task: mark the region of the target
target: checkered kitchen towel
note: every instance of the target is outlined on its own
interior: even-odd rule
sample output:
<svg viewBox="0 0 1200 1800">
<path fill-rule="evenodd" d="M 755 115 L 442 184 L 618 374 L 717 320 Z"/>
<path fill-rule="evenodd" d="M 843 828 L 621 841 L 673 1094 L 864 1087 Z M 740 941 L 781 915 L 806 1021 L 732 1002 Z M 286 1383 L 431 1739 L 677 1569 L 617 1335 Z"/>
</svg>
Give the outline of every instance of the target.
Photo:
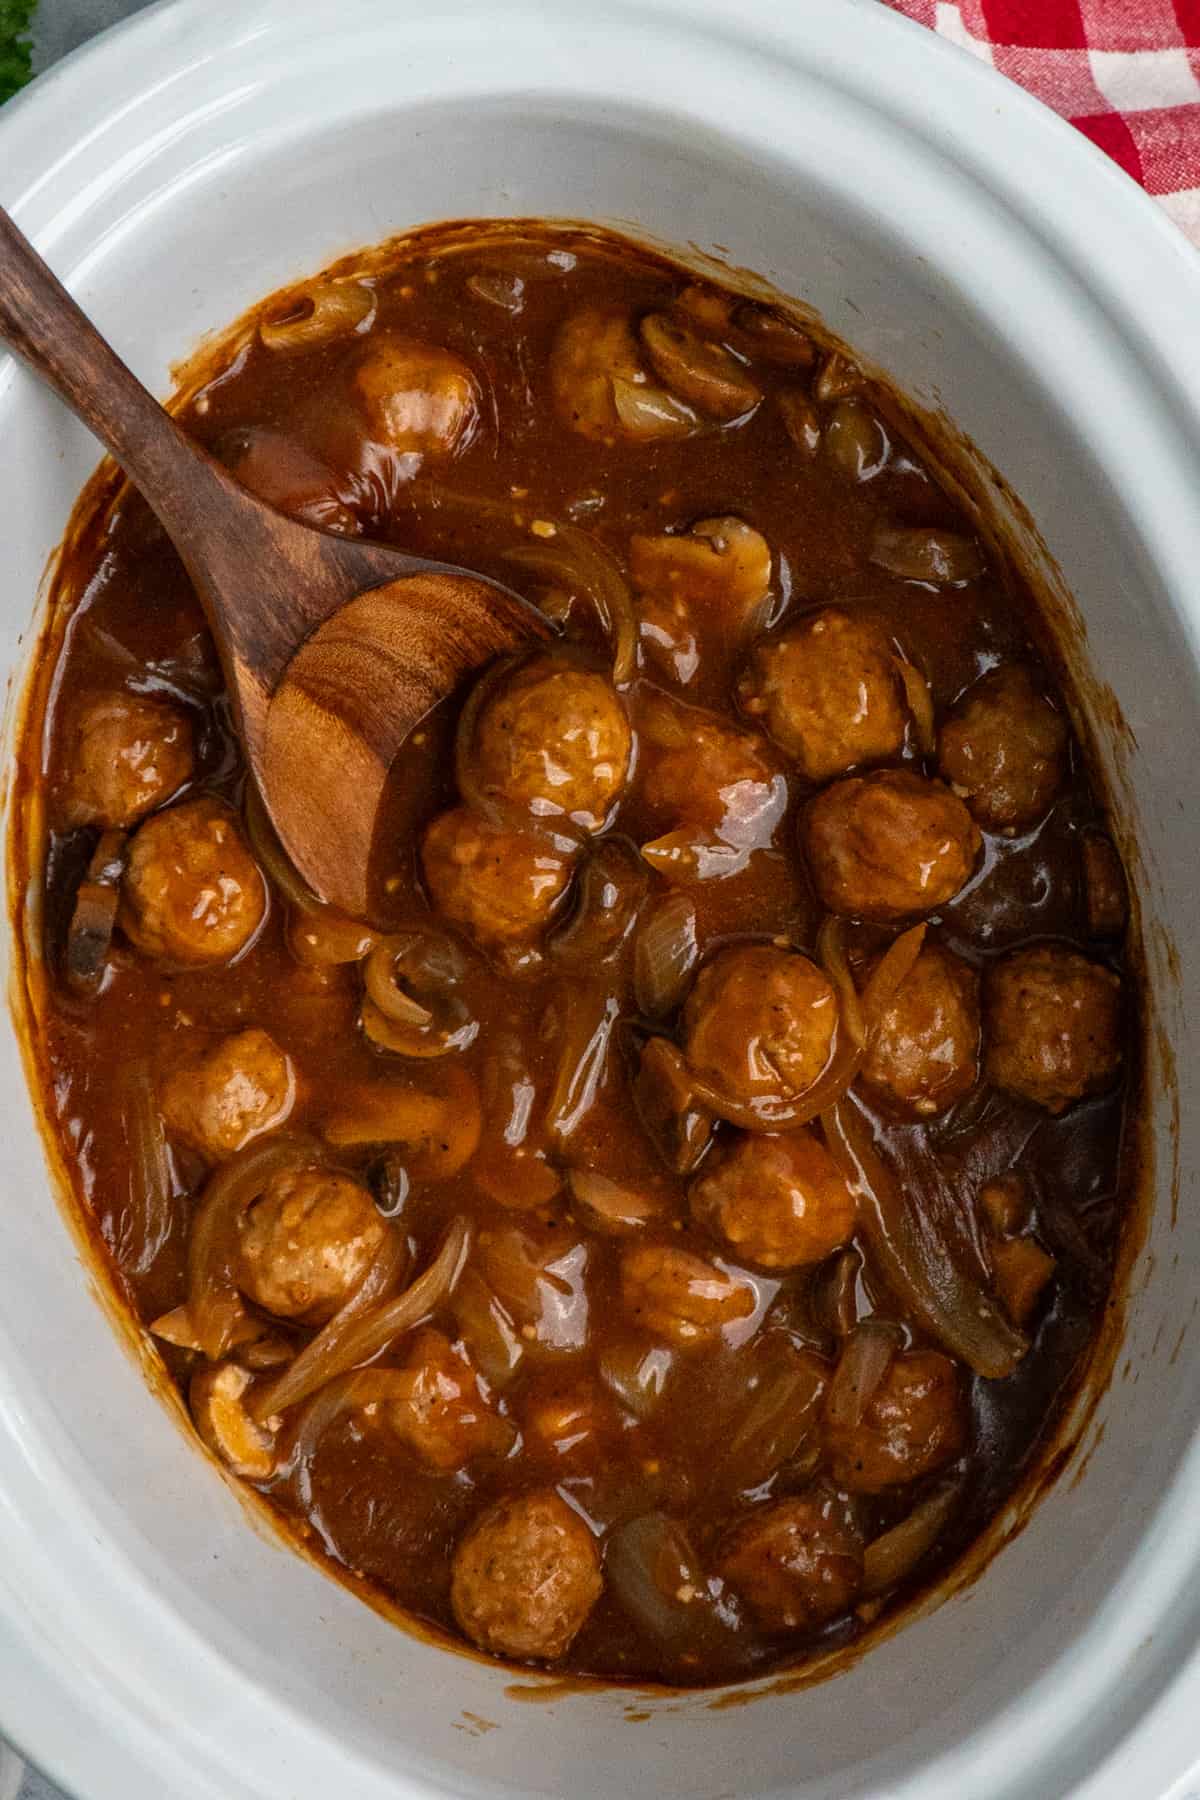
<svg viewBox="0 0 1200 1800">
<path fill-rule="evenodd" d="M 1200 0 L 883 0 L 888 5 L 979 56 L 1069 120 L 1143 186 L 1200 248 Z"/>
</svg>

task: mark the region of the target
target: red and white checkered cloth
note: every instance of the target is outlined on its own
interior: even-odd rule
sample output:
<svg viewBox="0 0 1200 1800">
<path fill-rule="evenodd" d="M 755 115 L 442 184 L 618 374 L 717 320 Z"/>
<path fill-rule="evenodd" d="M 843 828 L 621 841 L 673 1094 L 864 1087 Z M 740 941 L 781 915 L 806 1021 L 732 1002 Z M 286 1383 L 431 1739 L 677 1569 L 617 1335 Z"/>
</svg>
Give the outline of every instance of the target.
<svg viewBox="0 0 1200 1800">
<path fill-rule="evenodd" d="M 888 5 L 984 59 L 1074 124 L 1146 189 L 1200 247 L 1200 0 L 883 0 Z"/>
</svg>

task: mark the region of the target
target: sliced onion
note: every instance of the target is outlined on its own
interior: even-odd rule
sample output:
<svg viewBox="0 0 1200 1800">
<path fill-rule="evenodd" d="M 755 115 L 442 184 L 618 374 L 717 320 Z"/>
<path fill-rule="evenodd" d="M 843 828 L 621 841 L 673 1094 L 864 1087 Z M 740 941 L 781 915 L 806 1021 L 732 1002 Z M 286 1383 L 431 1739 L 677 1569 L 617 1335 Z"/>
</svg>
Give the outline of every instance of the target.
<svg viewBox="0 0 1200 1800">
<path fill-rule="evenodd" d="M 902 579 L 938 585 L 956 585 L 977 578 L 983 572 L 983 560 L 975 539 L 959 533 L 925 527 L 891 528 L 877 527 L 872 542 L 869 560 Z"/>
<path fill-rule="evenodd" d="M 213 1362 L 228 1352 L 245 1312 L 235 1275 L 239 1231 L 244 1216 L 276 1173 L 299 1167 L 310 1167 L 320 1160 L 320 1151 L 312 1141 L 296 1135 L 276 1135 L 249 1145 L 217 1170 L 209 1182 L 192 1226 L 188 1264 L 188 1304 L 200 1349 Z"/>
<path fill-rule="evenodd" d="M 813 390 L 815 398 L 824 404 L 861 392 L 862 386 L 862 375 L 856 365 L 839 352 L 831 351 L 825 357 L 814 383 Z"/>
<path fill-rule="evenodd" d="M 613 957 L 620 949 L 632 929 L 648 885 L 648 872 L 635 847 L 626 838 L 610 836 L 597 843 L 586 858 L 576 879 L 577 903 L 571 918 L 549 939 L 549 954 L 566 966 L 590 971 Z"/>
<path fill-rule="evenodd" d="M 547 1133 L 565 1142 L 592 1109 L 607 1073 L 612 1034 L 620 1011 L 617 997 L 608 991 L 573 986 L 565 995 L 566 1017 L 564 1036 L 545 1120 Z"/>
<path fill-rule="evenodd" d="M 639 1009 L 647 1018 L 660 1019 L 672 1013 L 682 1001 L 699 959 L 696 906 L 691 897 L 682 891 L 662 897 L 642 920 L 635 943 L 634 964 L 635 996 Z"/>
<path fill-rule="evenodd" d="M 376 307 L 375 293 L 358 280 L 340 280 L 320 284 L 295 297 L 286 312 L 274 318 L 265 316 L 259 322 L 259 337 L 266 348 L 273 351 L 295 352 L 309 350 L 343 336 L 369 329 Z"/>
<path fill-rule="evenodd" d="M 835 915 L 826 915 L 819 928 L 816 939 L 816 956 L 838 995 L 840 1022 L 845 1028 L 853 1044 L 860 1050 L 866 1048 L 867 1032 L 857 988 L 850 969 L 846 949 L 844 920 Z"/>
<path fill-rule="evenodd" d="M 373 1358 L 400 1336 L 429 1316 L 453 1290 L 463 1267 L 470 1239 L 470 1227 L 463 1217 L 453 1221 L 434 1260 L 400 1296 L 356 1311 L 352 1319 L 332 1337 L 327 1336 L 339 1322 L 341 1315 L 327 1326 L 284 1373 L 254 1396 L 251 1408 L 254 1418 L 263 1419 L 298 1404 L 332 1379 Z"/>
<path fill-rule="evenodd" d="M 854 1326 L 846 1338 L 829 1389 L 826 1405 L 828 1420 L 836 1427 L 853 1429 L 859 1425 L 903 1344 L 903 1332 L 894 1322 L 869 1319 Z"/>
<path fill-rule="evenodd" d="M 904 688 L 906 700 L 913 722 L 917 748 L 923 756 L 932 755 L 936 748 L 936 726 L 934 706 L 928 682 L 921 670 L 905 659 L 897 659 L 896 665 Z"/>
<path fill-rule="evenodd" d="M 267 877 L 289 903 L 301 913 L 320 909 L 322 904 L 304 882 L 289 860 L 275 832 L 255 783 L 248 779 L 244 797 L 243 809 L 248 839 L 256 860 Z"/>
<path fill-rule="evenodd" d="M 697 416 L 693 409 L 661 387 L 647 382 L 638 382 L 614 374 L 611 378 L 613 402 L 621 425 L 633 438 L 648 439 L 685 435 L 697 425 Z"/>
<path fill-rule="evenodd" d="M 868 1545 L 864 1553 L 863 1583 L 860 1592 L 863 1599 L 876 1597 L 892 1588 L 909 1576 L 924 1557 L 932 1550 L 960 1499 L 962 1485 L 955 1483 L 929 1497 L 902 1521 Z"/>
<path fill-rule="evenodd" d="M 713 1113 L 697 1099 L 693 1075 L 679 1049 L 666 1038 L 654 1037 L 644 1044 L 634 1085 L 634 1098 L 641 1123 L 668 1168 L 679 1174 L 689 1174 L 698 1167 L 712 1140 L 714 1124 Z"/>
<path fill-rule="evenodd" d="M 598 1364 L 601 1380 L 623 1407 L 643 1422 L 653 1416 L 661 1402 L 675 1364 L 675 1353 L 663 1346 L 648 1347 L 642 1342 L 620 1341 L 608 1345 L 601 1353 Z"/>
<path fill-rule="evenodd" d="M 812 1301 L 815 1322 L 833 1338 L 844 1338 L 855 1328 L 858 1310 L 858 1284 L 862 1266 L 861 1254 L 853 1247 L 848 1246 L 837 1254 L 823 1270 L 813 1290 Z"/>
<path fill-rule="evenodd" d="M 826 1141 L 857 1201 L 859 1226 L 867 1250 L 880 1276 L 905 1309 L 950 1352 L 983 1377 L 999 1379 L 1011 1374 L 1029 1346 L 1026 1337 L 1012 1326 L 985 1287 L 967 1271 L 915 1193 L 908 1193 L 878 1150 L 865 1117 L 848 1097 L 831 1106 L 821 1117 Z"/>
<path fill-rule="evenodd" d="M 752 847 L 731 843 L 719 832 L 701 826 L 690 826 L 671 831 L 641 845 L 641 855 L 664 880 L 686 886 L 728 878 L 742 872 L 749 860 Z"/>
<path fill-rule="evenodd" d="M 619 562 L 604 546 L 578 527 L 555 522 L 555 537 L 505 553 L 505 560 L 557 586 L 582 593 L 591 606 L 610 644 L 613 682 L 621 687 L 635 676 L 637 663 L 638 622 L 630 587 Z"/>
<path fill-rule="evenodd" d="M 735 1652 L 740 1634 L 734 1617 L 721 1608 L 682 1524 L 660 1512 L 650 1512 L 617 1527 L 608 1538 L 605 1559 L 606 1587 L 629 1617 L 675 1664 L 698 1665 Z"/>
<path fill-rule="evenodd" d="M 116 1254 L 122 1272 L 134 1278 L 149 1273 L 170 1235 L 173 1216 L 174 1185 L 171 1160 L 153 1078 L 147 1063 L 134 1063 L 125 1070 L 120 1081 L 120 1111 L 128 1158 L 129 1178 L 127 1224 L 123 1226 Z"/>
<path fill-rule="evenodd" d="M 797 1349 L 788 1337 L 776 1333 L 755 1342 L 741 1354 L 744 1379 L 739 1386 L 739 1409 L 733 1422 L 720 1421 L 721 1429 L 714 1435 L 715 1457 L 711 1481 L 713 1488 L 738 1492 L 759 1486 L 794 1458 L 819 1428 L 822 1402 L 827 1390 L 828 1363 L 810 1351 Z"/>
<path fill-rule="evenodd" d="M 524 1358 L 525 1346 L 508 1315 L 489 1285 L 474 1268 L 467 1266 L 461 1274 L 454 1295 L 454 1313 L 458 1328 L 473 1364 L 496 1390 L 503 1390 L 512 1379 Z"/>
<path fill-rule="evenodd" d="M 575 1211 L 591 1228 L 608 1235 L 620 1235 L 638 1231 L 647 1225 L 662 1219 L 666 1210 L 662 1198 L 648 1191 L 616 1180 L 592 1170 L 570 1169 L 565 1174 L 575 1205 Z"/>
<path fill-rule="evenodd" d="M 409 1260 L 408 1241 L 400 1231 L 390 1230 L 355 1291 L 339 1310 L 293 1360 L 277 1379 L 251 1398 L 250 1413 L 260 1422 L 291 1405 L 297 1393 L 313 1391 L 309 1383 L 313 1370 L 321 1370 L 335 1362 L 340 1349 L 355 1330 L 359 1321 L 389 1295 L 406 1270 Z"/>
<path fill-rule="evenodd" d="M 475 297 L 510 314 L 517 314 L 522 310 L 525 282 L 519 275 L 509 271 L 480 272 L 469 277 L 465 284 L 466 290 Z"/>
</svg>

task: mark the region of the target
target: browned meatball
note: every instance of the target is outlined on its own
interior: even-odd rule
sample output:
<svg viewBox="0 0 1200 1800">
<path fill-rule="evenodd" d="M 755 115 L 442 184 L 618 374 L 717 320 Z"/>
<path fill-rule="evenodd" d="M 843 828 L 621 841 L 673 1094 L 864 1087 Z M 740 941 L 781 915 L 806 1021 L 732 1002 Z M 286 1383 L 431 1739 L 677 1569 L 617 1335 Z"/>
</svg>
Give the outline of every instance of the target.
<svg viewBox="0 0 1200 1800">
<path fill-rule="evenodd" d="M 250 1029 L 231 1036 L 173 1070 L 163 1084 L 160 1100 L 167 1130 L 214 1161 L 229 1157 L 261 1133 L 280 1125 L 290 1113 L 295 1097 L 295 1078 L 290 1060 L 265 1030 Z"/>
<path fill-rule="evenodd" d="M 169 799 L 192 776 L 194 764 L 193 729 L 186 711 L 166 701 L 126 691 L 93 697 L 83 705 L 74 722 L 67 753 L 67 816 L 69 824 L 127 828 Z"/>
<path fill-rule="evenodd" d="M 686 1002 L 683 1017 L 684 1047 L 690 1066 L 720 1094 L 740 1106 L 778 1106 L 795 1100 L 814 1084 L 826 1067 L 833 1047 L 838 1017 L 835 993 L 824 973 L 806 956 L 769 945 L 743 945 L 722 950 L 701 971 Z"/>
<path fill-rule="evenodd" d="M 446 456 L 471 436 L 479 416 L 479 401 L 476 380 L 467 365 L 445 348 L 402 336 L 376 336 L 360 362 L 355 378 L 355 391 L 376 441 L 403 453 L 423 453 L 433 457 Z"/>
<path fill-rule="evenodd" d="M 802 821 L 802 840 L 817 895 L 832 913 L 889 923 L 932 911 L 948 902 L 972 875 L 982 846 L 979 832 L 963 803 L 942 784 L 902 770 L 885 770 L 837 782 L 810 801 Z"/>
<path fill-rule="evenodd" d="M 845 1612 L 852 1605 L 863 1579 L 863 1544 L 847 1522 L 846 1509 L 834 1497 L 815 1493 L 758 1505 L 730 1531 L 718 1551 L 716 1570 L 746 1603 L 760 1626 L 770 1632 L 816 1628 Z"/>
<path fill-rule="evenodd" d="M 513 830 L 492 823 L 466 807 L 460 806 L 435 818 L 425 832 L 422 847 L 422 866 L 431 897 L 439 912 L 486 943 L 510 944 L 535 938 L 549 922 L 571 879 L 573 856 L 558 840 L 538 832 Z"/>
<path fill-rule="evenodd" d="M 353 1293 L 382 1246 L 388 1229 L 366 1188 L 348 1176 L 324 1167 L 287 1168 L 272 1177 L 246 1217 L 237 1250 L 238 1287 L 256 1304 L 276 1316 L 320 1323 L 330 1318 Z"/>
<path fill-rule="evenodd" d="M 626 1249 L 621 1259 L 621 1293 L 624 1307 L 636 1324 L 651 1335 L 688 1349 L 715 1340 L 726 1328 L 746 1319 L 755 1311 L 755 1295 L 750 1283 L 702 1258 L 673 1246 L 636 1244 Z"/>
<path fill-rule="evenodd" d="M 896 660 L 882 631 L 868 620 L 830 606 L 807 616 L 778 637 L 761 642 L 755 649 L 738 686 L 738 697 L 747 714 L 759 718 L 770 735 L 797 763 L 805 778 L 818 784 L 862 764 L 884 761 L 896 756 L 904 744 L 907 718 Z"/>
<path fill-rule="evenodd" d="M 838 1485 L 852 1492 L 874 1493 L 917 1480 L 955 1459 L 966 1446 L 967 1419 L 956 1366 L 948 1357 L 929 1349 L 900 1354 L 892 1363 L 857 1425 L 835 1424 L 826 1413 L 825 1444 L 831 1472 Z"/>
<path fill-rule="evenodd" d="M 603 1587 L 598 1546 L 582 1520 L 553 1489 L 500 1500 L 477 1519 L 458 1544 L 453 1559 L 451 1603 L 459 1627 L 478 1646 L 491 1654 L 523 1660 L 554 1661 L 565 1654 L 600 1596 Z"/>
<path fill-rule="evenodd" d="M 621 702 L 609 679 L 550 655 L 538 655 L 518 668 L 486 701 L 477 720 L 473 749 L 478 779 L 484 792 L 541 815 L 567 814 L 592 831 L 600 827 L 626 783 L 633 737 Z"/>
<path fill-rule="evenodd" d="M 120 924 L 134 945 L 150 955 L 179 964 L 212 964 L 229 962 L 250 943 L 262 922 L 268 905 L 265 881 L 244 839 L 236 816 L 226 804 L 208 796 L 182 803 L 145 821 L 133 838 L 123 882 Z"/>
<path fill-rule="evenodd" d="M 973 1087 L 978 1077 L 980 1027 L 979 978 L 972 967 L 937 943 L 926 943 L 891 1003 L 883 1011 L 862 1068 L 862 1079 L 882 1097 L 904 1111 L 925 1117 L 946 1110 Z"/>
<path fill-rule="evenodd" d="M 441 1331 L 426 1326 L 416 1334 L 394 1382 L 394 1397 L 386 1398 L 383 1408 L 386 1424 L 426 1465 L 442 1473 L 458 1470 L 480 1456 L 505 1454 L 513 1446 L 514 1430 L 483 1395 L 477 1375 L 461 1346 L 453 1345 Z"/>
<path fill-rule="evenodd" d="M 954 791 L 965 799 L 974 817 L 986 828 L 998 832 L 1013 832 L 1031 827 L 1046 813 L 1066 774 L 1069 735 L 1066 722 L 1035 685 L 1027 668 L 1010 664 L 990 671 L 961 697 L 942 729 L 939 745 L 939 770 Z"/>
<path fill-rule="evenodd" d="M 1073 951 L 1054 945 L 1017 951 L 993 966 L 985 978 L 986 1074 L 997 1087 L 1033 1101 L 1055 1115 L 1087 1094 L 1103 1091 L 1115 1081 L 1121 1062 L 1121 985 L 1117 974 Z"/>
<path fill-rule="evenodd" d="M 845 1180 L 826 1148 L 806 1129 L 779 1136 L 745 1136 L 710 1158 L 688 1192 L 690 1209 L 695 1222 L 725 1239 L 736 1257 L 766 1268 L 791 1268 L 819 1262 L 848 1240 L 854 1230 L 855 1206 Z"/>
</svg>

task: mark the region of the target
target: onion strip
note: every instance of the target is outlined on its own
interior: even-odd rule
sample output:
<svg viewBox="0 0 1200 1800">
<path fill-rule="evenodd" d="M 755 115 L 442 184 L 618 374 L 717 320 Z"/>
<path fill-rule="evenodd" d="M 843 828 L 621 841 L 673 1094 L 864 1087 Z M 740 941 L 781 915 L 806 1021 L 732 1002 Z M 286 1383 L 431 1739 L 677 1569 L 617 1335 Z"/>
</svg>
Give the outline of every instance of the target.
<svg viewBox="0 0 1200 1800">
<path fill-rule="evenodd" d="M 936 729 L 934 707 L 928 682 L 922 671 L 912 663 L 903 659 L 896 659 L 896 664 L 905 692 L 905 697 L 913 722 L 917 746 L 923 756 L 931 756 L 936 748 Z"/>
<path fill-rule="evenodd" d="M 845 923 L 839 916 L 829 914 L 821 921 L 816 940 L 816 957 L 838 994 L 840 1019 L 856 1048 L 865 1049 L 867 1042 L 867 1031 L 859 995 L 848 962 L 845 939 Z"/>
<path fill-rule="evenodd" d="M 930 1496 L 902 1521 L 868 1545 L 864 1553 L 861 1597 L 865 1599 L 877 1597 L 905 1579 L 936 1543 L 960 1497 L 961 1485 L 956 1483 Z"/>
<path fill-rule="evenodd" d="M 846 1338 L 827 1394 L 826 1413 L 830 1424 L 838 1428 L 854 1429 L 860 1424 L 902 1343 L 902 1333 L 897 1325 L 888 1321 L 869 1319 L 854 1326 Z"/>
<path fill-rule="evenodd" d="M 593 609 L 609 641 L 612 657 L 612 678 L 617 687 L 628 683 L 636 674 L 638 634 L 637 616 L 630 586 L 615 557 L 585 532 L 574 526 L 556 525 L 554 538 L 506 552 L 506 561 L 545 580 L 581 591 Z"/>
<path fill-rule="evenodd" d="M 320 1151 L 311 1139 L 278 1135 L 250 1145 L 215 1172 L 206 1189 L 192 1227 L 188 1261 L 188 1306 L 199 1346 L 210 1361 L 217 1361 L 231 1348 L 245 1311 L 236 1279 L 237 1234 L 243 1217 L 274 1175 L 297 1164 L 320 1161 Z"/>
<path fill-rule="evenodd" d="M 987 1290 L 957 1262 L 947 1241 L 914 1195 L 907 1191 L 878 1150 L 864 1115 L 847 1099 L 841 1099 L 821 1116 L 826 1142 L 856 1198 L 859 1224 L 867 1251 L 889 1289 L 918 1322 L 948 1350 L 981 1376 L 998 1380 L 1011 1374 L 1029 1346 L 1026 1337 L 1012 1326 Z"/>
<path fill-rule="evenodd" d="M 619 1005 L 615 994 L 575 987 L 568 990 L 565 1036 L 546 1113 L 545 1131 L 561 1140 L 568 1139 L 592 1108 L 607 1071 L 612 1034 L 619 1015 Z"/>
<path fill-rule="evenodd" d="M 400 1295 L 355 1316 L 346 1329 L 338 1332 L 335 1342 L 322 1343 L 323 1331 L 282 1375 L 256 1395 L 251 1410 L 260 1419 L 294 1406 L 333 1379 L 376 1356 L 397 1337 L 425 1319 L 452 1291 L 463 1266 L 471 1235 L 467 1221 L 458 1217 L 450 1226 L 437 1254 L 420 1276 Z"/>
<path fill-rule="evenodd" d="M 152 1267 L 170 1234 L 174 1193 L 171 1161 L 153 1079 L 147 1064 L 139 1063 L 126 1070 L 121 1081 L 121 1114 L 129 1160 L 129 1209 L 133 1230 L 121 1232 L 121 1247 L 130 1239 L 137 1247 L 135 1256 L 128 1260 L 118 1248 L 117 1259 L 124 1275 L 144 1276 Z"/>
<path fill-rule="evenodd" d="M 389 1229 L 380 1248 L 354 1292 L 339 1310 L 269 1386 L 252 1396 L 249 1407 L 252 1416 L 260 1424 L 293 1403 L 288 1394 L 303 1389 L 313 1369 L 331 1360 L 363 1315 L 386 1299 L 399 1278 L 408 1258 L 408 1244 L 404 1235 L 394 1228 Z"/>
</svg>

